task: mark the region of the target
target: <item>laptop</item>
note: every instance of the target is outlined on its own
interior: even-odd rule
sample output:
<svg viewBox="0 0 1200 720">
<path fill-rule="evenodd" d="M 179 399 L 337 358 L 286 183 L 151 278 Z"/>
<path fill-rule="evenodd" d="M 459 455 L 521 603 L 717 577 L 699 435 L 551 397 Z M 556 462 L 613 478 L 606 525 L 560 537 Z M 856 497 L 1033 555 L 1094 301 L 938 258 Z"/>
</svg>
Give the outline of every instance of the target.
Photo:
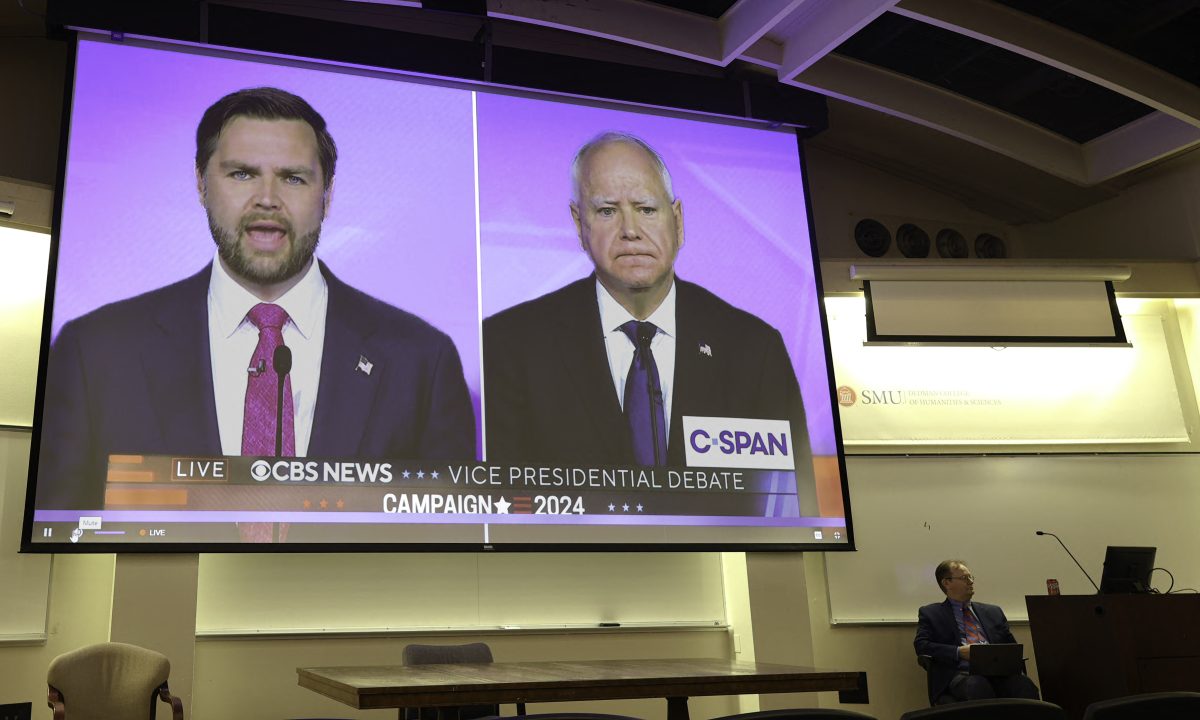
<svg viewBox="0 0 1200 720">
<path fill-rule="evenodd" d="M 1006 643 L 1004 644 L 978 644 L 970 646 L 969 665 L 969 673 L 973 675 L 996 676 L 1009 676 L 1021 674 L 1024 670 L 1023 651 L 1023 645 L 1019 643 Z"/>
</svg>

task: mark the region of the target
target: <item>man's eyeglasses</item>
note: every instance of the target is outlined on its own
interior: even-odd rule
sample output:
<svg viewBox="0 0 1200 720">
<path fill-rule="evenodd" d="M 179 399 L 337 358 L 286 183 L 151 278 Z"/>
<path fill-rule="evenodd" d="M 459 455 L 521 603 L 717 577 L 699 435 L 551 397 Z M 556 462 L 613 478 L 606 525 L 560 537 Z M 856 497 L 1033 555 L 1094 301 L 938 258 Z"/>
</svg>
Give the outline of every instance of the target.
<svg viewBox="0 0 1200 720">
<path fill-rule="evenodd" d="M 953 580 L 963 580 L 969 583 L 973 584 L 975 580 L 975 576 L 968 574 L 969 575 L 955 576 L 950 576 L 946 579 Z"/>
</svg>

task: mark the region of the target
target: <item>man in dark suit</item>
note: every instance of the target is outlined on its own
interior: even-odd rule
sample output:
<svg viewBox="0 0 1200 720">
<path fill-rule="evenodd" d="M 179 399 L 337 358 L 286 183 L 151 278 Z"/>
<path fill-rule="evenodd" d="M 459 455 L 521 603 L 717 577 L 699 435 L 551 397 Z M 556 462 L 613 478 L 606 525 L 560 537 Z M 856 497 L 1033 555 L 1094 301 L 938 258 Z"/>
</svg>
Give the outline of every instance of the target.
<svg viewBox="0 0 1200 720">
<path fill-rule="evenodd" d="M 1004 697 L 1039 699 L 1038 689 L 1028 677 L 1022 674 L 1000 677 L 968 674 L 968 661 L 971 645 L 982 643 L 1016 643 L 1001 607 L 972 601 L 974 593 L 974 576 L 962 560 L 945 560 L 935 569 L 935 579 L 947 598 L 942 602 L 924 606 L 919 610 L 917 631 L 914 643 L 916 654 L 931 657 L 929 694 L 931 704 L 938 704 L 946 694 L 956 701 Z"/>
<path fill-rule="evenodd" d="M 102 508 L 109 454 L 225 455 L 275 455 L 294 456 L 469 460 L 474 456 L 474 417 L 457 350 L 448 336 L 422 320 L 347 286 L 313 257 L 333 185 L 337 149 L 321 117 L 304 99 L 272 87 L 232 92 L 207 109 L 197 129 L 196 178 L 217 251 L 214 262 L 184 281 L 100 308 L 65 325 L 51 349 L 41 433 L 37 507 L 91 509 Z M 274 397 L 280 383 L 285 386 L 282 408 Z"/>
<path fill-rule="evenodd" d="M 685 465 L 684 416 L 772 420 L 788 422 L 800 487 L 811 487 L 811 460 L 799 386 L 780 333 L 760 319 L 675 276 L 673 264 L 684 241 L 682 203 L 672 192 L 670 175 L 660 156 L 642 140 L 628 134 L 612 132 L 600 135 L 579 149 L 572 169 L 574 197 L 570 209 L 582 247 L 595 266 L 595 274 L 485 319 L 483 326 L 487 456 L 493 462 L 560 462 L 578 465 Z"/>
</svg>

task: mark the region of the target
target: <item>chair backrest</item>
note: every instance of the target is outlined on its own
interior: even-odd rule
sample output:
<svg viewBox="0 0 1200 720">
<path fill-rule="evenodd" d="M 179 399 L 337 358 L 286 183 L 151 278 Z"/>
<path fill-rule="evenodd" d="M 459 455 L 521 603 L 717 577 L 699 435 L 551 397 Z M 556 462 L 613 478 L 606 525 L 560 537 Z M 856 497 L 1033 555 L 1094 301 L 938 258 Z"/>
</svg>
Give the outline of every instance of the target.
<svg viewBox="0 0 1200 720">
<path fill-rule="evenodd" d="M 641 720 L 632 716 L 598 713 L 568 712 L 552 713 L 542 713 L 518 716 L 511 720 Z"/>
<path fill-rule="evenodd" d="M 160 653 L 133 645 L 109 642 L 88 646 L 58 656 L 50 664 L 47 674 L 48 686 L 62 695 L 62 704 L 69 720 L 153 720 L 155 702 L 159 688 L 168 681 L 170 661 Z"/>
<path fill-rule="evenodd" d="M 489 646 L 485 642 L 455 645 L 441 645 L 411 644 L 406 646 L 403 651 L 403 665 L 409 665 L 464 663 L 493 663 L 493 656 Z"/>
<path fill-rule="evenodd" d="M 1164 692 L 1129 696 L 1092 703 L 1087 708 L 1084 715 L 1084 720 L 1189 720 L 1200 717 L 1200 693 L 1192 692 Z"/>
<path fill-rule="evenodd" d="M 877 720 L 872 716 L 850 710 L 819 708 L 802 708 L 800 709 L 785 709 L 753 712 L 731 715 L 716 720 Z"/>
<path fill-rule="evenodd" d="M 468 643 L 456 645 L 443 645 L 409 644 L 403 649 L 402 660 L 404 665 L 448 664 L 461 663 L 493 663 L 493 657 L 489 646 L 484 643 Z M 439 710 L 434 708 L 406 708 L 404 716 L 407 720 L 436 720 L 440 717 L 456 717 L 460 720 L 470 720 L 483 717 L 499 715 L 499 706 L 495 704 L 462 706 L 454 708 L 442 708 L 439 716 Z"/>
<path fill-rule="evenodd" d="M 902 715 L 900 720 L 1066 720 L 1065 712 L 1058 705 L 1038 700 L 1010 698 L 968 701 L 911 711 Z"/>
</svg>

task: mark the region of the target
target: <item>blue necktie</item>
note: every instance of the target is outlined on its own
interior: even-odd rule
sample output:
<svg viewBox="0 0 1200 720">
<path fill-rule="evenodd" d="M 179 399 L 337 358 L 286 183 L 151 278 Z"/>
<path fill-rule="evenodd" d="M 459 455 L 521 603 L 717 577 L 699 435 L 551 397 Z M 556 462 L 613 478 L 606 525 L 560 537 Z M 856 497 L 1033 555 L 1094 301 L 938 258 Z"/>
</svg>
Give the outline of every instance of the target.
<svg viewBox="0 0 1200 720">
<path fill-rule="evenodd" d="M 658 371 L 651 349 L 651 342 L 659 329 L 650 322 L 630 321 L 622 325 L 621 329 L 635 346 L 635 352 L 627 377 L 624 395 L 624 412 L 628 423 L 636 464 L 648 466 L 666 464 L 666 443 L 664 403 Z"/>
</svg>

